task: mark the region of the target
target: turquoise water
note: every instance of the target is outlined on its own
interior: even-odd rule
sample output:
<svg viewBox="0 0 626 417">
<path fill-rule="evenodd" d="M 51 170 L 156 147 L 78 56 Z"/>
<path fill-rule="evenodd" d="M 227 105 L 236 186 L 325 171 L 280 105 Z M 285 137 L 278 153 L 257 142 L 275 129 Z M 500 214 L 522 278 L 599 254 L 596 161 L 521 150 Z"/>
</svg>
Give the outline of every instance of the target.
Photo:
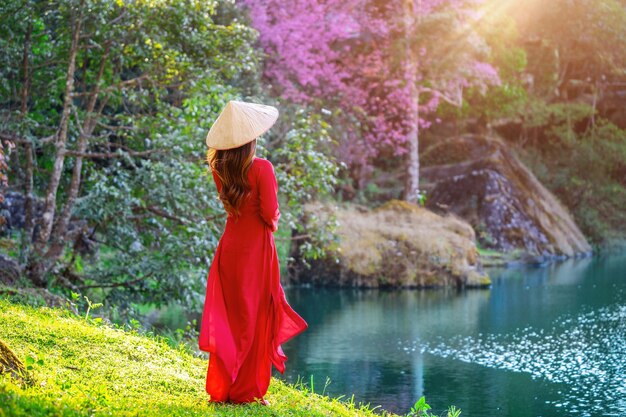
<svg viewBox="0 0 626 417">
<path fill-rule="evenodd" d="M 449 404 L 461 407 L 463 417 L 506 416 L 514 417 L 589 416 L 626 416 L 626 253 L 617 255 L 573 259 L 540 267 L 521 267 L 489 270 L 494 285 L 486 290 L 395 291 L 293 288 L 286 290 L 289 303 L 310 323 L 307 331 L 283 346 L 288 357 L 285 380 L 295 382 L 300 378 L 309 383 L 312 375 L 316 392 L 321 392 L 328 378 L 330 382 L 324 393 L 335 396 L 355 394 L 355 400 L 401 414 L 406 413 L 418 398 L 424 394 L 434 413 L 442 414 Z"/>
</svg>

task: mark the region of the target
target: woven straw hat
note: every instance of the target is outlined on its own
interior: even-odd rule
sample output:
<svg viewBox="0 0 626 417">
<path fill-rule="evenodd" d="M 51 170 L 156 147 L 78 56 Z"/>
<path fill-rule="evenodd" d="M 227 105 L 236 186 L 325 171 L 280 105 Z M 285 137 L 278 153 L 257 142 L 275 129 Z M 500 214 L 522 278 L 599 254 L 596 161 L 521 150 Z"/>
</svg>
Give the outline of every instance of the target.
<svg viewBox="0 0 626 417">
<path fill-rule="evenodd" d="M 208 147 L 219 150 L 230 149 L 239 147 L 253 140 L 268 130 L 274 124 L 278 117 L 279 112 L 275 107 L 266 105 L 237 101 L 232 100 L 228 102 L 210 129 L 206 139 L 206 143 Z"/>
</svg>

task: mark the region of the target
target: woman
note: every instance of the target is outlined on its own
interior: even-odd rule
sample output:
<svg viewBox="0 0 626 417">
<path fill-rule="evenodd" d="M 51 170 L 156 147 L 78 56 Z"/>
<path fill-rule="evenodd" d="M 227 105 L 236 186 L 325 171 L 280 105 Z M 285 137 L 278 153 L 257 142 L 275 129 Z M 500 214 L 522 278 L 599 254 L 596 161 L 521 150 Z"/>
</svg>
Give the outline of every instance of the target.
<svg viewBox="0 0 626 417">
<path fill-rule="evenodd" d="M 228 215 L 224 232 L 220 239 L 209 271 L 206 296 L 199 338 L 199 348 L 210 353 L 206 384 L 206 390 L 212 402 L 227 402 L 240 403 L 256 401 L 268 405 L 264 398 L 270 382 L 272 364 L 283 374 L 286 358 L 280 345 L 305 330 L 308 325 L 287 303 L 280 281 L 280 269 L 273 234 L 277 229 L 280 214 L 277 198 L 277 184 L 272 164 L 267 160 L 255 156 L 256 138 L 269 129 L 278 118 L 278 110 L 274 107 L 231 100 L 222 111 L 209 132 L 206 141 L 208 148 L 207 158 L 220 198 Z"/>
</svg>

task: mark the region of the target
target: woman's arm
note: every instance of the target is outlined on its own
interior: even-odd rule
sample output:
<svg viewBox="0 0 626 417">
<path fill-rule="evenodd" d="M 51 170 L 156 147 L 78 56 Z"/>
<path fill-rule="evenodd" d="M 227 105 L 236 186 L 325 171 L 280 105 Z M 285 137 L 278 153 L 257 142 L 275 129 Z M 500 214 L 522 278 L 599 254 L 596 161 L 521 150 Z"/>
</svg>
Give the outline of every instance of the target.
<svg viewBox="0 0 626 417">
<path fill-rule="evenodd" d="M 272 232 L 276 231 L 278 227 L 278 221 L 280 216 L 278 200 L 277 196 L 278 188 L 273 165 L 268 160 L 261 160 L 262 162 L 260 169 L 258 181 L 260 204 L 260 215 L 264 222 L 271 228 Z"/>
</svg>

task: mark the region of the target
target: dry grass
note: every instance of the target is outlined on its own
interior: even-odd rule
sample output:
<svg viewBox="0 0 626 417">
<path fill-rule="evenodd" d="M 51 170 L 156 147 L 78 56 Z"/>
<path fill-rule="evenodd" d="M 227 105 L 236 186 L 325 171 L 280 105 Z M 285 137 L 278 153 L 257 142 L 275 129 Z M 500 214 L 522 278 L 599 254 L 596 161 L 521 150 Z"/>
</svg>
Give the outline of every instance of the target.
<svg viewBox="0 0 626 417">
<path fill-rule="evenodd" d="M 391 201 L 377 209 L 368 211 L 352 206 L 334 209 L 339 225 L 340 248 L 337 253 L 343 272 L 342 279 L 352 280 L 356 285 L 373 287 L 384 286 L 413 287 L 424 287 L 454 285 L 467 286 L 481 286 L 490 284 L 488 276 L 482 271 L 476 246 L 474 232 L 470 225 L 457 217 L 452 215 L 443 217 L 426 209 L 400 201 Z M 308 208 L 317 212 L 328 210 L 317 205 Z"/>
</svg>

